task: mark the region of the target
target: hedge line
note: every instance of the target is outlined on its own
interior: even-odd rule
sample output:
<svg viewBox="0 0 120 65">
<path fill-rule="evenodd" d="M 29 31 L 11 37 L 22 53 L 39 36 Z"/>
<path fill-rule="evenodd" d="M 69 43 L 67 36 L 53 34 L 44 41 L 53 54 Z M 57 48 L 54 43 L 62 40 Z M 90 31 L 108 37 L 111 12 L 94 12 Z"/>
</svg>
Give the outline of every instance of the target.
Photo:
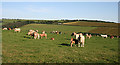
<svg viewBox="0 0 120 65">
<path fill-rule="evenodd" d="M 25 21 L 21 22 L 10 23 L 3 25 L 2 24 L 2 28 L 14 28 L 23 26 L 29 24 L 34 23 L 34 21 Z"/>
</svg>

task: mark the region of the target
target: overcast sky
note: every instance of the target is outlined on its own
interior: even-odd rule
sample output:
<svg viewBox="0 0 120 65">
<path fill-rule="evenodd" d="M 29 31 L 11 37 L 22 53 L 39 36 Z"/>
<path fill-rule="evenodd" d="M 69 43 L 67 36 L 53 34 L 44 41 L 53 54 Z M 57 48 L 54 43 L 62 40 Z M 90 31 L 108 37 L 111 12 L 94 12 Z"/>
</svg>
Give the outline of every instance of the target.
<svg viewBox="0 0 120 65">
<path fill-rule="evenodd" d="M 17 18 L 34 19 L 87 19 L 102 20 L 114 22 L 117 22 L 118 20 L 118 2 L 3 2 L 2 5 L 2 17 L 7 18 Z"/>
</svg>

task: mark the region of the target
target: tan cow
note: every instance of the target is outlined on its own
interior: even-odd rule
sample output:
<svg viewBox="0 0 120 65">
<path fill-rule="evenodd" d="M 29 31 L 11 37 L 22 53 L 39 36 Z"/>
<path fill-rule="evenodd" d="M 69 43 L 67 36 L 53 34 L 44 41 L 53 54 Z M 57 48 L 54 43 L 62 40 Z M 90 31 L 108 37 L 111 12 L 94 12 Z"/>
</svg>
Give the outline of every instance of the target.
<svg viewBox="0 0 120 65">
<path fill-rule="evenodd" d="M 42 36 L 43 38 L 45 36 L 47 40 L 47 34 L 40 34 L 42 40 Z"/>
<path fill-rule="evenodd" d="M 90 34 L 90 35 L 86 34 L 86 38 L 90 38 L 89 39 L 93 36 Z"/>
<path fill-rule="evenodd" d="M 20 28 L 16 28 L 15 27 L 14 32 L 20 32 L 22 30 Z"/>
</svg>

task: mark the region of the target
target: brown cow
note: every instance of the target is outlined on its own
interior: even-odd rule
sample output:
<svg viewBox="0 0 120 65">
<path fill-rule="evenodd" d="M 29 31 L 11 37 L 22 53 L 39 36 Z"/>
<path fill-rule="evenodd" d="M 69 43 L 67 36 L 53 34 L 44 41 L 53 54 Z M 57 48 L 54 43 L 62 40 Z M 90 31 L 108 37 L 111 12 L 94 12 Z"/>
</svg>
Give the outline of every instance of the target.
<svg viewBox="0 0 120 65">
<path fill-rule="evenodd" d="M 42 40 L 43 35 L 44 36 L 45 36 L 47 40 L 47 34 L 40 34 Z"/>
</svg>

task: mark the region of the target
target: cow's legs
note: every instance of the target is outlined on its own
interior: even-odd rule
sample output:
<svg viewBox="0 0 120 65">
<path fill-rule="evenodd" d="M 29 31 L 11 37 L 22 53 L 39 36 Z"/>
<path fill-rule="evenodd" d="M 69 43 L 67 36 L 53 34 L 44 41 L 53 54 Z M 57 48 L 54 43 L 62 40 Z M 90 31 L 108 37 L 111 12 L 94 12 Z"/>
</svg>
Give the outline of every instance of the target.
<svg viewBox="0 0 120 65">
<path fill-rule="evenodd" d="M 72 44 L 73 44 L 71 41 L 71 46 L 72 48 Z"/>
<path fill-rule="evenodd" d="M 80 47 L 80 43 L 78 41 L 78 47 Z"/>
<path fill-rule="evenodd" d="M 36 39 L 36 36 L 34 36 L 34 39 Z"/>
<path fill-rule="evenodd" d="M 84 47 L 84 42 L 82 42 L 81 47 Z"/>
<path fill-rule="evenodd" d="M 46 40 L 47 39 L 47 35 L 45 35 Z"/>
<path fill-rule="evenodd" d="M 38 34 L 38 40 L 40 36 Z"/>
</svg>

